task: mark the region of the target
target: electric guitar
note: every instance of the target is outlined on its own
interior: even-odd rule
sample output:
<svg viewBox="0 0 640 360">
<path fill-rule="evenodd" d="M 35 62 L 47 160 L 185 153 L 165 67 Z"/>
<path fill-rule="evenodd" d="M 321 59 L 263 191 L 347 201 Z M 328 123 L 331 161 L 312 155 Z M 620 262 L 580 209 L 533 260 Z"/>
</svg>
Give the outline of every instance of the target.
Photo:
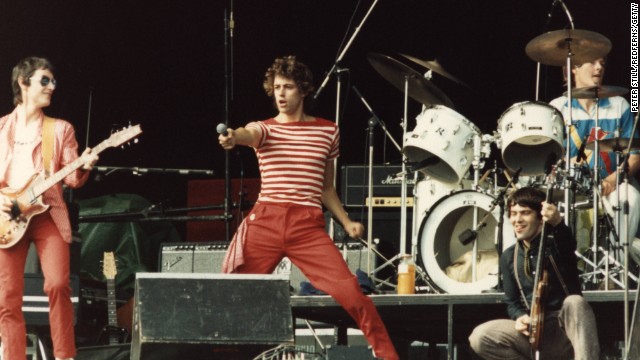
<svg viewBox="0 0 640 360">
<path fill-rule="evenodd" d="M 20 241 L 27 229 L 32 218 L 48 210 L 50 206 L 43 203 L 41 195 L 51 187 L 82 166 L 87 160 L 83 157 L 78 157 L 77 159 L 47 178 L 40 174 L 34 174 L 22 189 L 16 190 L 9 188 L 0 189 L 0 193 L 9 198 L 12 204 L 10 216 L 6 217 L 0 214 L 0 248 L 10 248 Z M 98 154 L 109 147 L 116 147 L 121 145 L 134 138 L 142 132 L 140 125 L 134 125 L 114 133 L 110 137 L 99 144 L 92 149 L 92 154 Z"/>
<path fill-rule="evenodd" d="M 117 268 L 115 258 L 113 252 L 104 252 L 103 259 L 103 274 L 106 278 L 107 290 L 107 298 L 108 320 L 107 326 L 102 331 L 108 335 L 109 345 L 113 345 L 123 343 L 126 339 L 128 335 L 126 330 L 118 326 L 117 315 L 116 298 L 115 277 L 117 273 Z"/>
</svg>

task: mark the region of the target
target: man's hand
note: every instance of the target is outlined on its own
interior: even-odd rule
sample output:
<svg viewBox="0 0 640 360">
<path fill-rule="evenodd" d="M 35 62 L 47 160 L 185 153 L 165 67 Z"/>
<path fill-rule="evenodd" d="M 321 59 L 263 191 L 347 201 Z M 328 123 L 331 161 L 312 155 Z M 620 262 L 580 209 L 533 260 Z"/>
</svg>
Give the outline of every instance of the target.
<svg viewBox="0 0 640 360">
<path fill-rule="evenodd" d="M 345 224 L 344 223 L 344 228 L 347 233 L 351 238 L 356 239 L 361 239 L 364 235 L 365 229 L 363 225 L 361 223 L 349 220 L 349 222 Z"/>
<path fill-rule="evenodd" d="M 557 207 L 552 203 L 543 202 L 542 205 L 541 214 L 544 221 L 555 227 L 557 225 L 562 221 L 562 217 L 559 212 Z"/>
<path fill-rule="evenodd" d="M 0 194 L 0 217 L 3 217 L 10 218 L 11 209 L 12 205 L 10 199 L 4 195 Z"/>
<path fill-rule="evenodd" d="M 99 158 L 98 155 L 93 153 L 91 148 L 86 148 L 83 152 L 81 156 L 85 161 L 81 168 L 82 170 L 87 171 L 91 171 L 97 162 Z"/>
<path fill-rule="evenodd" d="M 227 129 L 227 130 L 226 134 L 220 134 L 218 138 L 220 144 L 225 150 L 229 150 L 234 148 L 237 143 L 236 134 L 235 135 L 235 130 L 231 129 Z"/>
<path fill-rule="evenodd" d="M 526 314 L 525 314 L 516 319 L 515 324 L 515 329 L 519 332 L 526 336 L 530 335 L 529 331 L 530 321 L 530 316 Z"/>
</svg>

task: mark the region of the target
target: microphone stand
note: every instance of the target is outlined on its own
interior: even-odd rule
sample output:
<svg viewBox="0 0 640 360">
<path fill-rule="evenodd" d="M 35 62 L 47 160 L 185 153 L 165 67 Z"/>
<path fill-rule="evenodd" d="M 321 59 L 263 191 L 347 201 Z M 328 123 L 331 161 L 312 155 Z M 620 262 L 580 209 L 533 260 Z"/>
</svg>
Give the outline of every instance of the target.
<svg viewBox="0 0 640 360">
<path fill-rule="evenodd" d="M 233 0 L 231 0 L 231 20 L 227 16 L 227 12 L 226 7 L 224 13 L 224 91 L 225 95 L 224 116 L 224 123 L 227 127 L 229 124 L 230 103 L 233 97 L 232 92 L 233 74 L 232 74 L 233 50 L 233 42 L 232 44 L 234 22 L 233 21 Z M 231 236 L 230 217 L 231 207 L 231 188 L 230 165 L 230 156 L 229 151 L 225 151 L 225 198 L 224 203 L 225 207 L 224 211 L 225 217 L 225 240 L 229 243 Z"/>
<path fill-rule="evenodd" d="M 368 274 L 372 274 L 372 267 L 371 252 L 373 248 L 372 240 L 373 234 L 373 165 L 374 143 L 374 129 L 376 124 L 380 124 L 385 133 L 400 152 L 401 150 L 400 145 L 395 141 L 387 129 L 383 121 L 378 117 L 362 95 L 354 85 L 352 88 L 356 94 L 360 99 L 373 117 L 369 119 L 368 126 L 369 151 L 368 158 L 368 197 L 367 206 L 368 210 L 367 225 L 367 245 L 368 249 L 367 264 L 367 270 Z"/>
</svg>

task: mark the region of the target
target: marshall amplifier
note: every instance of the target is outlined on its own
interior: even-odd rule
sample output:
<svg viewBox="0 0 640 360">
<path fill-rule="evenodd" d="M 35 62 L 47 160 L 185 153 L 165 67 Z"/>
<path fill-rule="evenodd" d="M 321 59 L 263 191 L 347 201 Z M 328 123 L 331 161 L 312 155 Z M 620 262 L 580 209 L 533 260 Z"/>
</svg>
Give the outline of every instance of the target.
<svg viewBox="0 0 640 360">
<path fill-rule="evenodd" d="M 373 206 L 380 207 L 399 207 L 400 205 L 402 178 L 401 180 L 402 165 L 374 165 L 372 170 L 373 188 Z M 367 165 L 346 165 L 342 167 L 341 198 L 345 206 L 368 206 L 367 193 L 368 195 L 368 178 L 369 170 Z M 413 189 L 415 181 L 412 177 L 407 179 L 407 205 L 412 206 Z"/>
</svg>

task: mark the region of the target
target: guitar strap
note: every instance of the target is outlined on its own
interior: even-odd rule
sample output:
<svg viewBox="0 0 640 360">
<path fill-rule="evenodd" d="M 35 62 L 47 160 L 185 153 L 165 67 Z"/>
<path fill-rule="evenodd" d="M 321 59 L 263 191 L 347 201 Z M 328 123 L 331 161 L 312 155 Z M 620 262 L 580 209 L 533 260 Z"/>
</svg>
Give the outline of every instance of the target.
<svg viewBox="0 0 640 360">
<path fill-rule="evenodd" d="M 49 177 L 51 173 L 51 161 L 53 156 L 54 130 L 55 120 L 45 115 L 42 127 L 42 152 L 44 169 L 45 175 L 45 179 Z"/>
</svg>

